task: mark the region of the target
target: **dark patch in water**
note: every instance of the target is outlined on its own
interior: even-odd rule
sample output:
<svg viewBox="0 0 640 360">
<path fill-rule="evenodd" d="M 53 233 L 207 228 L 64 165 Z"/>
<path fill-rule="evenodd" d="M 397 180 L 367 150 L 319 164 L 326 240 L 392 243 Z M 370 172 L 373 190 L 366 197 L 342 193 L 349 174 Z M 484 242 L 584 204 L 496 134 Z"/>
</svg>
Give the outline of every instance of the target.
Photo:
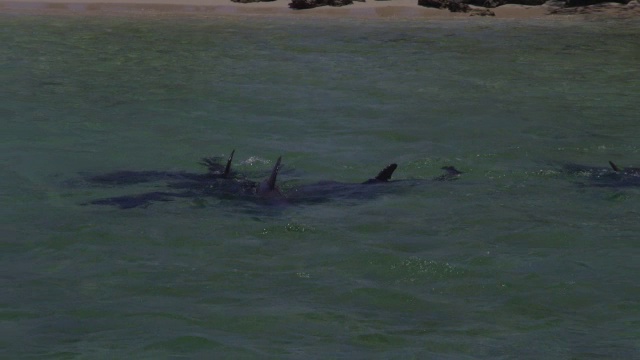
<svg viewBox="0 0 640 360">
<path fill-rule="evenodd" d="M 431 180 L 391 180 L 392 175 L 397 168 L 397 164 L 391 164 L 382 169 L 375 177 L 360 183 L 345 183 L 333 181 L 322 181 L 310 184 L 294 186 L 282 192 L 275 182 L 282 166 L 279 158 L 268 177 L 262 181 L 253 181 L 245 175 L 234 172 L 231 168 L 233 152 L 224 166 L 220 162 L 221 158 L 205 158 L 199 163 L 207 168 L 209 172 L 202 174 L 185 172 L 153 171 L 120 171 L 87 177 L 86 182 L 104 186 L 121 186 L 157 182 L 166 182 L 165 186 L 176 191 L 158 191 L 93 200 L 86 204 L 117 206 L 122 209 L 146 207 L 155 202 L 165 202 L 180 198 L 194 198 L 193 206 L 202 207 L 207 203 L 201 198 L 212 197 L 222 200 L 241 200 L 253 202 L 260 205 L 287 205 L 324 202 L 334 199 L 370 199 L 389 192 L 422 184 L 426 181 L 450 181 L 458 179 L 462 173 L 452 166 L 447 166 L 442 168 L 446 173 Z"/>
</svg>

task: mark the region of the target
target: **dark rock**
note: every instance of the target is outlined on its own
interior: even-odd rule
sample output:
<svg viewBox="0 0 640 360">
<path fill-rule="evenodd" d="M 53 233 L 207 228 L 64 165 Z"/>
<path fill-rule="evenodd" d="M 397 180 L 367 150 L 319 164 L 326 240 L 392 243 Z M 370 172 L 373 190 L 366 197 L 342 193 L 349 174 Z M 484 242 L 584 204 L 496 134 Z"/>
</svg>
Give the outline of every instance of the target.
<svg viewBox="0 0 640 360">
<path fill-rule="evenodd" d="M 464 3 L 476 6 L 480 6 L 490 8 L 499 6 L 504 4 L 506 0 L 462 0 Z"/>
<path fill-rule="evenodd" d="M 436 8 L 444 8 L 444 1 L 447 1 L 445 0 L 418 0 L 418 5 L 420 6 Z"/>
<path fill-rule="evenodd" d="M 267 2 L 276 1 L 274 0 L 231 0 L 232 2 L 241 3 L 248 3 L 263 2 Z"/>
<path fill-rule="evenodd" d="M 476 1 L 471 0 L 475 3 L 471 3 L 471 4 L 484 7 L 487 8 L 493 8 L 497 7 L 506 3 L 505 0 L 474 0 Z M 478 3 L 483 2 L 480 4 L 476 4 L 476 2 Z"/>
<path fill-rule="evenodd" d="M 467 12 L 470 10 L 470 6 L 468 4 L 460 3 L 462 2 L 449 1 L 445 8 L 449 9 L 452 12 Z"/>
<path fill-rule="evenodd" d="M 335 7 L 339 7 L 353 4 L 353 0 L 326 0 L 325 3 L 326 5 Z"/>
<path fill-rule="evenodd" d="M 318 0 L 291 0 L 290 4 L 289 2 L 289 7 L 293 9 L 298 9 L 300 10 L 305 9 L 309 9 L 317 7 L 322 5 L 318 4 Z"/>
<path fill-rule="evenodd" d="M 467 4 L 460 2 L 448 0 L 418 0 L 418 5 L 420 6 L 431 7 L 441 9 L 447 9 L 453 12 L 467 12 L 471 9 Z"/>
<path fill-rule="evenodd" d="M 308 9 L 317 7 L 326 6 L 339 7 L 348 5 L 353 4 L 353 0 L 290 0 L 289 7 L 293 9 Z M 363 0 L 356 0 L 359 1 L 365 1 Z"/>
</svg>

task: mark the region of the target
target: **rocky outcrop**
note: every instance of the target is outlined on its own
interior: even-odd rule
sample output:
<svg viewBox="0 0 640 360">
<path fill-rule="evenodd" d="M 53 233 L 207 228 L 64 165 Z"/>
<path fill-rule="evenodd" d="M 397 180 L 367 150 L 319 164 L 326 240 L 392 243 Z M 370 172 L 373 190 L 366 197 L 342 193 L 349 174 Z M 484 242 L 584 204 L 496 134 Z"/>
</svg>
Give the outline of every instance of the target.
<svg viewBox="0 0 640 360">
<path fill-rule="evenodd" d="M 420 6 L 436 8 L 441 9 L 447 9 L 453 12 L 466 12 L 470 10 L 470 6 L 461 2 L 448 0 L 418 0 L 418 5 Z"/>
<path fill-rule="evenodd" d="M 615 8 L 622 16 L 626 13 L 631 15 L 640 13 L 640 0 L 418 0 L 418 5 L 421 6 L 448 10 L 451 12 L 465 13 L 471 16 L 495 16 L 495 13 L 489 9 L 509 4 L 532 6 L 539 6 L 544 4 L 549 1 L 547 12 L 550 14 L 588 14 L 607 11 L 607 9 Z M 355 2 L 364 2 L 367 0 L 290 0 L 289 8 L 298 10 L 315 8 L 324 6 L 339 7 L 353 4 Z M 231 0 L 232 2 L 241 3 L 268 2 L 276 0 Z M 618 4 L 627 5 L 620 8 Z M 389 1 L 387 0 L 374 0 L 377 1 Z"/>
<path fill-rule="evenodd" d="M 473 16 L 496 16 L 493 12 L 487 9 L 479 9 L 473 8 L 466 3 L 461 1 L 447 0 L 418 0 L 418 5 L 422 6 L 435 8 L 442 9 L 447 9 L 452 12 L 459 12 L 468 13 Z"/>
</svg>

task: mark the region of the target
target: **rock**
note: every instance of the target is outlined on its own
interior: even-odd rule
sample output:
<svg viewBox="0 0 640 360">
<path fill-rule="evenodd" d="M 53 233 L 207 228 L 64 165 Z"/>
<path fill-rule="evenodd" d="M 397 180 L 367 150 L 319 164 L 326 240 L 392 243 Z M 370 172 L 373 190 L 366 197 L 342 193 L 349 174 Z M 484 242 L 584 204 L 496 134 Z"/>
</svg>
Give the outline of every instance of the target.
<svg viewBox="0 0 640 360">
<path fill-rule="evenodd" d="M 445 7 L 444 2 L 446 0 L 418 0 L 418 5 L 420 6 L 436 8 L 443 8 Z"/>
<path fill-rule="evenodd" d="M 263 2 L 267 2 L 276 1 L 274 0 L 231 0 L 232 2 L 241 3 L 246 3 Z"/>
<path fill-rule="evenodd" d="M 290 0 L 289 7 L 293 9 L 308 9 L 323 6 L 328 6 L 339 7 L 347 5 L 353 4 L 353 0 Z M 359 1 L 365 1 L 363 0 L 356 0 Z"/>
<path fill-rule="evenodd" d="M 470 16 L 495 16 L 495 13 L 488 9 L 482 9 L 472 8 L 467 4 L 462 2 L 450 0 L 418 0 L 418 5 L 428 7 L 432 7 L 442 9 L 447 9 L 452 12 L 460 12 L 469 13 Z"/>
<path fill-rule="evenodd" d="M 446 6 L 447 10 L 448 9 L 452 12 L 466 12 L 470 11 L 470 6 L 461 2 L 452 1 L 448 1 L 448 3 Z"/>
<path fill-rule="evenodd" d="M 476 1 L 471 0 L 474 2 L 468 2 L 471 4 L 488 8 L 494 8 L 505 4 L 505 0 L 474 0 Z M 480 4 L 478 3 L 483 2 Z"/>
<path fill-rule="evenodd" d="M 317 0 L 291 0 L 290 4 L 289 2 L 289 7 L 293 9 L 300 9 L 298 10 L 314 8 L 323 5 L 319 5 Z"/>
<path fill-rule="evenodd" d="M 418 0 L 418 5 L 420 6 L 431 7 L 441 9 L 448 9 L 452 12 L 466 12 L 470 9 L 469 5 L 459 2 L 448 0 Z"/>
<path fill-rule="evenodd" d="M 353 0 L 326 0 L 325 3 L 325 5 L 336 7 L 339 7 L 353 4 Z"/>
</svg>

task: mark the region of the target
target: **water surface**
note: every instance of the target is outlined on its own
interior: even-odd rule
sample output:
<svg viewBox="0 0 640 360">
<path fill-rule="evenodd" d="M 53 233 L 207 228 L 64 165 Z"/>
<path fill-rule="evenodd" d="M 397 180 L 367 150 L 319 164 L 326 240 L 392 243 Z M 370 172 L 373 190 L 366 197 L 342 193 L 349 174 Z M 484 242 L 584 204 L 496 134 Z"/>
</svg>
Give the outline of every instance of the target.
<svg viewBox="0 0 640 360">
<path fill-rule="evenodd" d="M 582 178 L 559 173 L 559 162 L 573 162 L 605 166 L 607 160 L 638 166 L 639 22 L 582 22 L 563 20 L 384 21 L 274 18 L 226 19 L 36 17 L 0 16 L 0 201 L 2 280 L 0 349 L 5 357 L 48 356 L 55 358 L 284 358 L 436 358 L 440 359 L 487 358 L 640 358 L 638 189 L 592 188 Z M 196 163 L 201 156 L 224 156 L 236 149 L 236 168 L 260 180 L 279 155 L 284 157 L 283 188 L 325 179 L 356 183 L 371 177 L 391 161 L 399 164 L 395 178 L 430 180 L 443 165 L 454 165 L 466 173 L 462 179 L 449 183 L 435 182 L 365 200 L 344 199 L 313 205 L 270 208 L 251 203 L 212 198 L 183 199 L 130 210 L 80 204 L 93 199 L 163 189 L 163 183 L 118 187 L 89 186 L 82 177 L 118 170 L 203 170 Z"/>
</svg>

